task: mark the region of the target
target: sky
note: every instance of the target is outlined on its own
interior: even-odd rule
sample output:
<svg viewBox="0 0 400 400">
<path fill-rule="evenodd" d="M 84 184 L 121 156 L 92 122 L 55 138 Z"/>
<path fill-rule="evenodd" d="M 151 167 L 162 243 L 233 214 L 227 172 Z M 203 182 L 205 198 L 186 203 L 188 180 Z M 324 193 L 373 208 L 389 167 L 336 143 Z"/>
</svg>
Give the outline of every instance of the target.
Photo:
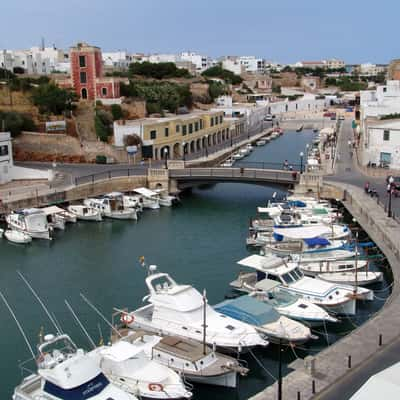
<svg viewBox="0 0 400 400">
<path fill-rule="evenodd" d="M 190 50 L 215 57 L 225 55 L 253 55 L 284 63 L 290 63 L 302 60 L 318 60 L 336 57 L 351 63 L 371 62 L 376 63 L 385 63 L 400 56 L 400 41 L 398 37 L 398 19 L 400 8 L 400 0 L 382 0 L 378 2 L 370 0 L 241 0 L 140 0 L 16 0 L 12 1 L 0 0 L 0 49 L 22 49 L 40 45 L 43 36 L 47 47 L 54 44 L 59 48 L 67 48 L 79 41 L 84 41 L 100 47 L 105 51 L 120 50 L 148 53 L 174 53 Z"/>
</svg>

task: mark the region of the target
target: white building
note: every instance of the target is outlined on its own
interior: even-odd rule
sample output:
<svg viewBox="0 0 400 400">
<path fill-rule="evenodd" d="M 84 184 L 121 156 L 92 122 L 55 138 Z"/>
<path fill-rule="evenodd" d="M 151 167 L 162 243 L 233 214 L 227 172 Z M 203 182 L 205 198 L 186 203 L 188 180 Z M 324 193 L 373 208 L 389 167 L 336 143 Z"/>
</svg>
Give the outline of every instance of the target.
<svg viewBox="0 0 400 400">
<path fill-rule="evenodd" d="M 211 58 L 207 56 L 201 55 L 194 52 L 182 52 L 180 55 L 180 61 L 188 61 L 192 63 L 196 66 L 196 69 L 197 73 L 201 73 L 216 64 L 211 59 Z"/>
<path fill-rule="evenodd" d="M 229 57 L 222 60 L 222 68 L 231 72 L 237 75 L 241 75 L 245 70 L 244 66 L 242 65 L 237 57 Z"/>
<path fill-rule="evenodd" d="M 381 73 L 385 73 L 386 70 L 385 67 L 370 63 L 364 63 L 360 65 L 358 69 L 361 76 L 375 76 Z"/>
<path fill-rule="evenodd" d="M 152 63 L 160 63 L 169 62 L 176 63 L 177 61 L 181 61 L 181 57 L 179 55 L 173 54 L 152 54 L 148 56 L 148 61 Z"/>
<path fill-rule="evenodd" d="M 51 180 L 53 175 L 51 170 L 39 170 L 28 168 L 18 167 L 13 164 L 12 145 L 12 141 L 11 136 L 9 132 L 0 132 L 0 185 L 7 183 L 13 180 L 18 180 L 22 179 L 26 180 L 33 179 L 37 180 L 42 179 L 47 180 Z"/>
<path fill-rule="evenodd" d="M 365 164 L 372 163 L 379 165 L 386 165 L 393 169 L 400 169 L 400 119 L 381 121 L 372 122 L 367 125 L 363 142 L 364 146 L 363 151 L 363 160 L 365 160 Z"/>
<path fill-rule="evenodd" d="M 345 68 L 345 62 L 342 60 L 334 58 L 326 60 L 322 61 L 324 62 L 327 69 L 338 69 Z"/>
<path fill-rule="evenodd" d="M 127 69 L 131 63 L 130 58 L 126 51 L 116 51 L 114 52 L 102 52 L 102 57 L 103 63 L 105 67 L 110 67 L 122 69 Z"/>
<path fill-rule="evenodd" d="M 253 73 L 264 73 L 265 71 L 265 60 L 261 58 L 258 58 L 254 56 L 242 56 L 240 57 L 239 58 L 239 62 L 246 72 Z"/>
</svg>

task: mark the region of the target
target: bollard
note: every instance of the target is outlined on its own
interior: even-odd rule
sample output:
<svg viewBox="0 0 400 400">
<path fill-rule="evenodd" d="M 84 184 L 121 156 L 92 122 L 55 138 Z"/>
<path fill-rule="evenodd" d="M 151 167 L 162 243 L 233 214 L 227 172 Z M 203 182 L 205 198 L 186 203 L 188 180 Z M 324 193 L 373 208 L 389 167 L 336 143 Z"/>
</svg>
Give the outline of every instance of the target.
<svg viewBox="0 0 400 400">
<path fill-rule="evenodd" d="M 382 334 L 379 334 L 379 346 L 382 346 Z"/>
<path fill-rule="evenodd" d="M 312 380 L 312 394 L 315 394 L 316 393 L 315 380 Z"/>
<path fill-rule="evenodd" d="M 351 364 L 351 355 L 349 355 L 348 358 L 348 368 L 350 369 L 352 365 Z"/>
<path fill-rule="evenodd" d="M 301 400 L 301 392 L 298 391 L 297 394 L 297 400 Z"/>
</svg>

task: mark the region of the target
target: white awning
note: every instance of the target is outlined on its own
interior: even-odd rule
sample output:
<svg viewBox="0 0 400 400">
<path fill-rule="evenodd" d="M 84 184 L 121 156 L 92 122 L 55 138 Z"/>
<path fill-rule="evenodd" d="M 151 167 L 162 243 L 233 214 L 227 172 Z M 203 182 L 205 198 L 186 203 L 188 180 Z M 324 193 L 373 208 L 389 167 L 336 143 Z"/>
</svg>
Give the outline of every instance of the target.
<svg viewBox="0 0 400 400">
<path fill-rule="evenodd" d="M 141 188 L 137 188 L 133 190 L 134 192 L 142 195 L 146 197 L 150 197 L 157 196 L 157 193 L 149 189 L 142 187 Z"/>
<path fill-rule="evenodd" d="M 127 360 L 133 357 L 141 351 L 138 347 L 122 340 L 111 346 L 107 347 L 103 350 L 101 350 L 101 354 L 106 357 L 116 362 L 122 362 Z"/>
<path fill-rule="evenodd" d="M 256 283 L 255 288 L 262 291 L 266 292 L 270 291 L 278 286 L 280 286 L 280 282 L 274 281 L 276 280 L 266 279 L 262 279 L 262 280 Z"/>
<path fill-rule="evenodd" d="M 278 267 L 283 264 L 283 260 L 280 258 L 274 255 L 263 256 L 259 255 L 251 255 L 237 262 L 240 265 L 263 271 L 270 268 L 274 268 Z"/>
<path fill-rule="evenodd" d="M 51 215 L 56 214 L 65 213 L 65 210 L 59 207 L 55 206 L 48 206 L 50 207 L 45 207 L 41 209 L 46 215 Z"/>
<path fill-rule="evenodd" d="M 285 228 L 275 228 L 273 233 L 275 233 L 289 239 L 308 239 L 317 237 L 329 234 L 332 230 L 329 226 L 321 225 L 312 225 L 312 226 Z"/>
</svg>

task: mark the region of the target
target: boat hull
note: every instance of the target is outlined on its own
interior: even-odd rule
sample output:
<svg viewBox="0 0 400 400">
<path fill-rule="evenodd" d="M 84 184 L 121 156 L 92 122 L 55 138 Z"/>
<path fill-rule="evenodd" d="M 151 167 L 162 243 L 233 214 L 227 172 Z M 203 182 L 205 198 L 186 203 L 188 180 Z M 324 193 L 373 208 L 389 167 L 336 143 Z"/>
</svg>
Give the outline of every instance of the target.
<svg viewBox="0 0 400 400">
<path fill-rule="evenodd" d="M 104 213 L 104 215 L 106 218 L 122 220 L 135 220 L 137 219 L 137 215 L 135 211 L 129 212 L 123 211 L 125 212 L 113 212 L 107 213 L 109 212 Z"/>
<path fill-rule="evenodd" d="M 191 382 L 210 385 L 226 387 L 231 388 L 236 388 L 238 379 L 236 371 L 230 371 L 225 374 L 221 375 L 209 376 L 205 376 L 190 374 L 185 373 L 184 375 L 187 380 Z"/>
</svg>

